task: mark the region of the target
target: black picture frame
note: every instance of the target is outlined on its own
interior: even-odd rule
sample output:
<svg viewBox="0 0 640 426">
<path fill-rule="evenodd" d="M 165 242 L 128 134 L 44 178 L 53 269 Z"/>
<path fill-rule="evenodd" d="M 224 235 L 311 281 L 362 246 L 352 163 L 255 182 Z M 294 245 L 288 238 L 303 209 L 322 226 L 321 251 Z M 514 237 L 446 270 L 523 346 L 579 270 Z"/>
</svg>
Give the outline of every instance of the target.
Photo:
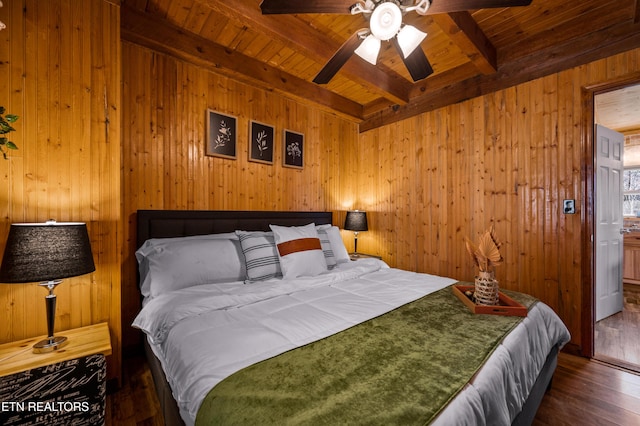
<svg viewBox="0 0 640 426">
<path fill-rule="evenodd" d="M 252 120 L 251 119 L 249 126 L 249 161 L 267 164 L 273 164 L 274 152 L 274 127 L 267 124 Z"/>
<path fill-rule="evenodd" d="M 286 167 L 301 169 L 303 168 L 304 152 L 304 134 L 285 129 L 283 136 L 283 166 Z"/>
<path fill-rule="evenodd" d="M 206 148 L 205 152 L 207 156 L 220 157 L 230 159 L 236 159 L 237 131 L 237 118 L 233 116 L 228 115 L 209 109 L 207 111 L 206 127 L 207 131 Z"/>
</svg>

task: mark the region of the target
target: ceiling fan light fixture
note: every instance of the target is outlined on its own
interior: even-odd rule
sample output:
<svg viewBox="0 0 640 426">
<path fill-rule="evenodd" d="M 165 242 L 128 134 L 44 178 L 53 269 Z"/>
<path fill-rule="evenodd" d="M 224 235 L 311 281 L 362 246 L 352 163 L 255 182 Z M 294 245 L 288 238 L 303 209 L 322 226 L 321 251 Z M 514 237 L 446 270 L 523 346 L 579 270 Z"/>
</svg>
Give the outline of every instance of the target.
<svg viewBox="0 0 640 426">
<path fill-rule="evenodd" d="M 400 31 L 397 36 L 398 43 L 401 49 L 404 58 L 407 58 L 422 42 L 426 38 L 427 34 L 410 25 L 405 25 Z"/>
<path fill-rule="evenodd" d="M 370 34 L 364 40 L 357 49 L 355 49 L 354 53 L 373 65 L 376 65 L 378 56 L 381 46 L 381 41 L 377 38 Z"/>
<path fill-rule="evenodd" d="M 370 28 L 373 35 L 380 40 L 389 40 L 397 34 L 402 24 L 402 12 L 400 8 L 397 4 L 390 2 L 385 2 L 377 6 L 373 12 L 370 19 Z"/>
</svg>

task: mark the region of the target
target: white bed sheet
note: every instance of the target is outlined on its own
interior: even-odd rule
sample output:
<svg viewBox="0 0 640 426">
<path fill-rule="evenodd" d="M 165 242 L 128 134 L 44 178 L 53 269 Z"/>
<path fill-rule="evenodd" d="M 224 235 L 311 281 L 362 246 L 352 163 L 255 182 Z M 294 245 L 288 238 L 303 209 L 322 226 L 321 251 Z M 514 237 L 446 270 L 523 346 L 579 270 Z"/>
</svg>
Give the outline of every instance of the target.
<svg viewBox="0 0 640 426">
<path fill-rule="evenodd" d="M 193 425 L 199 407 L 209 390 L 226 377 L 249 365 L 325 337 L 382 314 L 454 283 L 453 279 L 389 268 L 385 263 L 376 259 L 363 259 L 346 263 L 326 274 L 292 280 L 273 280 L 247 285 L 240 283 L 211 284 L 188 288 L 159 296 L 147 301 L 132 325 L 145 331 L 152 350 L 160 360 L 186 425 Z M 552 346 L 569 342 L 569 331 L 551 309 L 542 303 L 537 303 L 526 318 L 504 341 L 473 379 L 440 414 L 434 423 L 443 425 L 468 424 L 510 424 L 526 398 Z"/>
</svg>

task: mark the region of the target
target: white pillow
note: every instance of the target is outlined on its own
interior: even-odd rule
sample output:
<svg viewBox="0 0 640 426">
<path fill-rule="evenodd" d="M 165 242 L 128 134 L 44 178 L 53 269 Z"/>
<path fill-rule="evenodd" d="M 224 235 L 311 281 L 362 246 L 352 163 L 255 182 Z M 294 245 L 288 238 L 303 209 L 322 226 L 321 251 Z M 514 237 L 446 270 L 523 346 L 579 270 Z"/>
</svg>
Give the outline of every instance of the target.
<svg viewBox="0 0 640 426">
<path fill-rule="evenodd" d="M 334 254 L 332 248 L 327 231 L 327 226 L 319 225 L 321 226 L 316 226 L 316 228 L 322 249 L 328 269 L 332 269 L 336 266 L 337 262 Z"/>
<path fill-rule="evenodd" d="M 273 233 L 257 231 L 253 232 L 241 231 L 236 231 L 236 234 L 239 238 L 246 265 L 246 278 L 245 283 L 251 283 L 268 279 L 282 277 L 282 272 L 274 239 Z"/>
<path fill-rule="evenodd" d="M 141 281 L 141 293 L 146 297 L 154 297 L 162 293 L 192 286 L 211 283 L 242 281 L 246 275 L 246 271 L 241 252 L 240 243 L 237 239 L 199 236 L 196 238 L 188 237 L 149 240 L 135 253 L 138 261 Z"/>
<path fill-rule="evenodd" d="M 200 235 L 196 235 L 181 237 L 152 238 L 145 241 L 144 245 L 138 250 L 142 250 L 145 246 L 148 250 L 159 244 L 174 243 L 178 243 L 184 241 L 190 241 L 204 239 L 238 239 L 234 231 L 229 233 L 207 234 Z"/>
<path fill-rule="evenodd" d="M 331 248 L 337 264 L 348 262 L 350 261 L 350 257 L 345 246 L 339 229 L 337 226 L 329 225 L 320 225 L 319 228 L 326 230 L 331 246 Z"/>
<path fill-rule="evenodd" d="M 294 278 L 302 276 L 314 276 L 327 271 L 328 269 L 315 225 L 311 224 L 297 227 L 286 227 L 274 225 L 269 225 L 273 232 L 282 271 L 284 278 Z"/>
</svg>

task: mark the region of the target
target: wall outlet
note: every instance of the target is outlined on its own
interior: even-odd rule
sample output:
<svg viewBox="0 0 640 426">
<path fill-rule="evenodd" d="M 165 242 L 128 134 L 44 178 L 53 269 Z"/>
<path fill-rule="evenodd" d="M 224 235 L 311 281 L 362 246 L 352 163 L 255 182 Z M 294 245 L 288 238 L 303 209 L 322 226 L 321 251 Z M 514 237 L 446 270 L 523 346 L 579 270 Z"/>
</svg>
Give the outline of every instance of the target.
<svg viewBox="0 0 640 426">
<path fill-rule="evenodd" d="M 563 209 L 563 213 L 566 214 L 574 214 L 576 213 L 575 204 L 575 200 L 571 199 L 565 199 L 563 205 L 564 205 Z"/>
</svg>

